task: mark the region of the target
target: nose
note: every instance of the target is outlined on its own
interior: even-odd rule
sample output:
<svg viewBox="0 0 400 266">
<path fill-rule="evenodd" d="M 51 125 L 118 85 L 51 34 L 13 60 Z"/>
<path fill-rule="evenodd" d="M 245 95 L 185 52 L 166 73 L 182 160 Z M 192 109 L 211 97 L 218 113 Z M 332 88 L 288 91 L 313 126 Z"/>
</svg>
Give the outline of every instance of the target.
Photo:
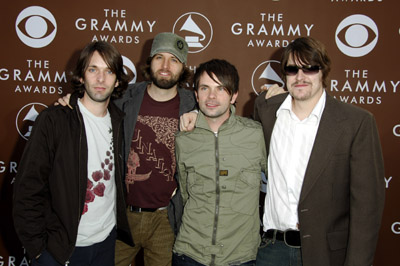
<svg viewBox="0 0 400 266">
<path fill-rule="evenodd" d="M 212 99 L 216 98 L 216 91 L 214 89 L 210 89 L 209 91 L 208 98 L 211 98 Z"/>
<path fill-rule="evenodd" d="M 304 79 L 305 75 L 302 69 L 299 69 L 297 75 L 296 73 L 296 78 L 297 80 L 301 80 Z"/>
<path fill-rule="evenodd" d="M 103 82 L 104 80 L 105 73 L 102 71 L 98 71 L 97 78 L 97 79 L 99 82 Z"/>
<path fill-rule="evenodd" d="M 168 61 L 165 57 L 162 62 L 162 66 L 164 69 L 168 69 L 169 67 L 169 59 Z"/>
</svg>

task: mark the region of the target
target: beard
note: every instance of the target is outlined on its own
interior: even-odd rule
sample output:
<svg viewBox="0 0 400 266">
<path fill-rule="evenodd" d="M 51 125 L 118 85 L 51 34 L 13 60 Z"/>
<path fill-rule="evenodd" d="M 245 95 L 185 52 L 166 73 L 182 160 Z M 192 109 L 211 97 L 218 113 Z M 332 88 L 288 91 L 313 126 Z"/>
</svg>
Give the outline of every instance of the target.
<svg viewBox="0 0 400 266">
<path fill-rule="evenodd" d="M 156 77 L 156 76 L 153 70 L 150 70 L 150 77 L 153 84 L 162 89 L 169 89 L 175 86 L 178 82 L 183 72 L 178 75 L 174 75 L 172 74 L 170 79 L 160 78 Z"/>
</svg>

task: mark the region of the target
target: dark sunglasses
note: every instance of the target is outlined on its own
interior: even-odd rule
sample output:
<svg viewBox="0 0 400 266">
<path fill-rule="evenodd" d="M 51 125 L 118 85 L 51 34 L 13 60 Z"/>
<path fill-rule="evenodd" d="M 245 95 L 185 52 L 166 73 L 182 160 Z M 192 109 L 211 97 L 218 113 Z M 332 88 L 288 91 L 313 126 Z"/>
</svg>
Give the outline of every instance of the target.
<svg viewBox="0 0 400 266">
<path fill-rule="evenodd" d="M 320 66 L 316 65 L 301 66 L 301 67 L 294 65 L 288 65 L 284 67 L 284 71 L 286 75 L 291 76 L 293 76 L 297 74 L 300 68 L 302 70 L 304 74 L 309 75 L 317 74 L 321 68 Z"/>
</svg>

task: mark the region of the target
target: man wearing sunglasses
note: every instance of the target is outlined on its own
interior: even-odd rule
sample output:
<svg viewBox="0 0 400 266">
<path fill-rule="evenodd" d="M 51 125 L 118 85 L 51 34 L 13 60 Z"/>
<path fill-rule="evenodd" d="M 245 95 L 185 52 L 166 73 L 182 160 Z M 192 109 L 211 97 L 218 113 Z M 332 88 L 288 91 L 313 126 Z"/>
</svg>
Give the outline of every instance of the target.
<svg viewBox="0 0 400 266">
<path fill-rule="evenodd" d="M 327 94 L 327 77 L 330 70 L 330 60 L 324 47 L 320 42 L 309 37 L 303 37 L 295 40 L 285 48 L 281 62 L 288 93 L 265 99 L 265 91 L 256 99 L 254 118 L 262 123 L 268 156 L 268 180 L 263 219 L 263 241 L 257 254 L 257 265 L 277 266 L 298 265 L 316 266 L 325 265 L 372 265 L 379 231 L 384 202 L 384 172 L 383 161 L 377 128 L 373 115 L 365 110 L 352 105 L 340 102 Z"/>
</svg>

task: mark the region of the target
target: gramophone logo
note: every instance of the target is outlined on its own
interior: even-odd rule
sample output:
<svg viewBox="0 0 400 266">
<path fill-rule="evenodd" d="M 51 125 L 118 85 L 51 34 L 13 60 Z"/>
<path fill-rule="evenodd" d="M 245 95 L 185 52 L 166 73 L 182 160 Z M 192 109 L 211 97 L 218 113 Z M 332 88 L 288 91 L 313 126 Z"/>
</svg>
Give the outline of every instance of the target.
<svg viewBox="0 0 400 266">
<path fill-rule="evenodd" d="M 137 77 L 137 73 L 136 68 L 133 62 L 128 58 L 124 56 L 122 56 L 124 68 L 125 75 L 126 73 L 129 77 L 133 77 L 132 78 L 129 82 L 129 84 L 132 84 L 136 82 Z"/>
<path fill-rule="evenodd" d="M 47 106 L 41 103 L 30 103 L 21 108 L 17 115 L 16 120 L 16 128 L 21 137 L 25 139 L 26 141 L 30 137 L 34 122 L 41 111 L 47 108 Z"/>
<path fill-rule="evenodd" d="M 280 87 L 284 87 L 284 83 L 280 76 L 277 74 L 280 73 L 280 62 L 275 60 L 268 60 L 270 61 L 265 61 L 258 65 L 254 71 L 253 72 L 251 80 L 253 90 L 258 96 L 261 92 L 261 86 L 265 86 L 268 88 L 273 85 L 277 83 Z"/>
<path fill-rule="evenodd" d="M 199 13 L 193 12 L 188 13 L 184 14 L 178 18 L 173 27 L 173 32 L 178 35 L 184 38 L 188 44 L 189 49 L 189 53 L 196 53 L 200 52 L 208 47 L 211 42 L 213 35 L 213 29 L 211 24 L 207 17 Z"/>
</svg>

